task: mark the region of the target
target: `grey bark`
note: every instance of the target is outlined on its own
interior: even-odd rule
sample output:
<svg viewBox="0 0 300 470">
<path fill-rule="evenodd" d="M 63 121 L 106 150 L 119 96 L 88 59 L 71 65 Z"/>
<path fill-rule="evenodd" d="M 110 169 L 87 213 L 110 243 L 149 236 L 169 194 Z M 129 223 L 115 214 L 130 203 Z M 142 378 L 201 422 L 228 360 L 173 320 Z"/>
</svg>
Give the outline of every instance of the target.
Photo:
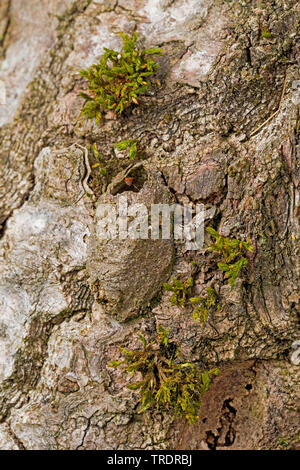
<svg viewBox="0 0 300 470">
<path fill-rule="evenodd" d="M 176 0 L 172 1 L 121 0 L 39 1 L 5 0 L 0 7 L 0 78 L 6 86 L 7 105 L 0 105 L 0 230 L 0 449 L 155 449 L 174 448 L 211 449 L 271 449 L 296 447 L 299 442 L 299 369 L 292 357 L 292 345 L 299 337 L 300 274 L 299 225 L 300 208 L 299 105 L 299 2 L 293 0 L 249 1 Z M 204 203 L 208 223 L 227 236 L 250 239 L 255 250 L 248 257 L 248 268 L 234 288 L 230 288 L 217 268 L 214 256 L 205 248 L 197 253 L 187 252 L 183 244 L 173 241 L 100 242 L 96 237 L 97 209 L 100 202 L 113 202 L 123 189 L 122 180 L 132 171 L 125 156 L 112 151 L 113 145 L 124 138 L 138 139 L 146 161 L 135 175 L 140 185 L 135 192 L 127 191 L 132 202 L 152 202 Z M 192 427 L 165 410 L 136 414 L 138 395 L 126 389 L 127 376 L 107 366 L 109 361 L 120 356 L 119 347 L 140 347 L 136 337 L 140 330 L 149 338 L 158 324 L 170 328 L 171 339 L 179 345 L 184 356 L 200 366 L 219 366 L 220 374 L 205 397 L 197 425 Z M 83 101 L 78 94 L 85 84 L 78 71 L 99 59 L 104 47 L 121 48 L 120 30 L 130 33 L 136 30 L 145 46 L 162 46 L 164 51 L 152 89 L 140 100 L 140 105 L 117 118 L 108 112 L 99 127 L 78 117 Z M 207 286 L 213 286 L 222 300 L 222 309 L 210 316 L 204 328 L 192 319 L 190 308 L 171 307 L 162 283 L 173 277 L 186 279 L 192 274 L 195 279 L 194 294 L 203 294 Z M 95 201 L 86 195 L 84 183 L 87 172 L 83 149 L 95 142 L 106 159 L 108 175 L 100 178 L 94 169 L 88 183 L 95 195 Z"/>
</svg>

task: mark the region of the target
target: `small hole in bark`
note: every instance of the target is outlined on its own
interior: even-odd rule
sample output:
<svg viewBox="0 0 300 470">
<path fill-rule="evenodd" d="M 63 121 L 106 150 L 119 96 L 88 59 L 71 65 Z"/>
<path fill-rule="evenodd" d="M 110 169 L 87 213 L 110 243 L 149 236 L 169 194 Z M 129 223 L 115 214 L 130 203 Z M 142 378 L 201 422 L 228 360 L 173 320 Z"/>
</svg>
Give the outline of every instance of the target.
<svg viewBox="0 0 300 470">
<path fill-rule="evenodd" d="M 128 191 L 134 192 L 138 192 L 143 188 L 144 184 L 147 179 L 147 175 L 146 172 L 143 167 L 139 167 L 129 172 L 123 182 L 121 182 L 112 194 L 119 194 Z"/>
<path fill-rule="evenodd" d="M 207 418 L 203 418 L 202 422 L 205 423 L 207 420 Z"/>
<path fill-rule="evenodd" d="M 247 384 L 245 387 L 246 390 L 250 391 L 252 389 L 252 385 L 251 384 Z"/>
<path fill-rule="evenodd" d="M 175 358 L 176 353 L 177 349 L 177 347 L 175 343 L 169 342 L 167 347 L 163 345 L 160 345 L 160 349 L 165 355 L 168 359 L 172 359 Z"/>
</svg>

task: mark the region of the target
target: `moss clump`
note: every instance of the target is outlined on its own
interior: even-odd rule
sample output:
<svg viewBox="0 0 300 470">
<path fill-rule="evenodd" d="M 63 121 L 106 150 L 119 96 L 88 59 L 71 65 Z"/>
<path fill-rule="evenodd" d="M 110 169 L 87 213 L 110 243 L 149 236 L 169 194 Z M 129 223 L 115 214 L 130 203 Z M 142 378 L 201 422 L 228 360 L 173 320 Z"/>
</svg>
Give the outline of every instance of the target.
<svg viewBox="0 0 300 470">
<path fill-rule="evenodd" d="M 293 445 L 298 443 L 300 438 L 300 431 L 293 436 L 279 436 L 278 440 L 279 448 L 282 450 L 291 450 L 293 449 Z"/>
<path fill-rule="evenodd" d="M 193 318 L 200 321 L 200 326 L 204 326 L 208 318 L 208 315 L 215 310 L 219 311 L 222 307 L 218 302 L 218 296 L 213 287 L 206 288 L 206 296 L 203 297 L 199 296 L 195 297 L 191 296 L 194 283 L 193 277 L 189 277 L 186 281 L 181 281 L 173 277 L 172 284 L 164 283 L 164 289 L 173 292 L 170 298 L 170 305 L 173 306 L 175 305 L 183 307 L 193 305 Z M 253 248 L 249 241 L 242 241 L 238 239 L 230 239 L 221 235 L 210 226 L 206 230 L 216 241 L 210 245 L 209 250 L 218 253 L 221 257 L 221 261 L 217 263 L 219 269 L 225 273 L 225 277 L 229 279 L 229 285 L 234 286 L 243 269 L 247 266 L 248 260 L 243 256 L 246 251 L 253 251 Z M 193 266 L 196 263 L 192 262 Z"/>
<path fill-rule="evenodd" d="M 244 242 L 238 239 L 230 239 L 224 236 L 219 234 L 217 231 L 210 227 L 209 226 L 206 230 L 216 241 L 210 245 L 210 251 L 216 252 L 222 256 L 222 261 L 218 263 L 218 267 L 221 271 L 225 272 L 225 277 L 229 278 L 229 283 L 231 286 L 235 285 L 237 279 L 240 275 L 242 271 L 247 265 L 248 261 L 243 255 L 246 251 L 252 252 L 253 248 L 249 241 Z"/>
<path fill-rule="evenodd" d="M 266 29 L 262 31 L 261 34 L 262 37 L 267 39 L 271 39 L 273 36 L 271 32 L 267 29 Z"/>
<path fill-rule="evenodd" d="M 138 149 L 138 144 L 137 140 L 133 139 L 127 139 L 122 141 L 121 141 L 116 144 L 115 143 L 115 148 L 117 148 L 117 150 L 122 151 L 129 149 L 129 157 L 132 161 L 133 160 L 137 157 Z"/>
<path fill-rule="evenodd" d="M 173 292 L 173 293 L 170 299 L 170 305 L 173 306 L 175 305 L 183 307 L 186 303 L 188 299 L 188 295 L 192 294 L 191 293 L 191 287 L 193 286 L 194 282 L 192 277 L 189 277 L 185 282 L 181 282 L 181 281 L 173 277 L 172 284 L 166 283 L 163 284 L 165 290 Z"/>
<path fill-rule="evenodd" d="M 132 375 L 136 372 L 142 373 L 142 379 L 137 382 L 130 383 L 126 386 L 132 390 L 138 390 L 141 395 L 140 402 L 141 404 L 139 414 L 153 406 L 160 408 L 172 409 L 176 415 L 186 418 L 190 424 L 197 422 L 198 418 L 198 413 L 203 394 L 208 390 L 211 382 L 211 375 L 219 375 L 219 370 L 215 368 L 202 372 L 193 364 L 189 362 L 180 362 L 179 351 L 175 344 L 169 342 L 169 329 L 165 330 L 161 327 L 158 327 L 158 332 L 156 337 L 149 343 L 141 334 L 139 337 L 143 345 L 142 350 L 129 350 L 121 348 L 124 358 L 122 361 L 113 361 L 108 365 L 111 367 L 121 367 Z"/>
<path fill-rule="evenodd" d="M 184 282 L 182 282 L 177 279 L 173 279 L 172 284 L 165 283 L 164 286 L 165 289 L 174 293 L 170 298 L 170 305 L 172 306 L 176 305 L 181 307 L 193 305 L 193 319 L 200 322 L 201 328 L 206 323 L 209 314 L 215 309 L 220 310 L 221 306 L 217 302 L 218 297 L 216 291 L 211 287 L 206 288 L 207 295 L 204 297 L 196 296 L 198 297 L 190 297 L 192 288 L 194 284 L 194 281 L 192 277 L 190 277 Z"/>
<path fill-rule="evenodd" d="M 101 112 L 103 109 L 112 110 L 120 114 L 133 103 L 138 104 L 138 96 L 146 91 L 150 85 L 150 78 L 159 67 L 157 63 L 150 57 L 154 55 L 162 54 L 161 49 L 155 48 L 139 50 L 137 47 L 137 35 L 135 32 L 131 37 L 125 34 L 121 33 L 123 41 L 123 47 L 121 52 L 110 49 L 104 48 L 104 53 L 98 64 L 94 64 L 86 70 L 81 70 L 80 74 L 88 80 L 88 93 L 80 93 L 83 98 L 87 101 L 80 113 L 88 119 L 95 119 L 98 124 L 102 116 Z"/>
<path fill-rule="evenodd" d="M 207 295 L 204 297 L 192 297 L 188 300 L 195 306 L 193 313 L 194 320 L 199 320 L 202 327 L 205 324 L 208 318 L 209 313 L 214 309 L 220 310 L 220 306 L 217 302 L 217 295 L 215 291 L 211 286 L 206 289 Z"/>
</svg>

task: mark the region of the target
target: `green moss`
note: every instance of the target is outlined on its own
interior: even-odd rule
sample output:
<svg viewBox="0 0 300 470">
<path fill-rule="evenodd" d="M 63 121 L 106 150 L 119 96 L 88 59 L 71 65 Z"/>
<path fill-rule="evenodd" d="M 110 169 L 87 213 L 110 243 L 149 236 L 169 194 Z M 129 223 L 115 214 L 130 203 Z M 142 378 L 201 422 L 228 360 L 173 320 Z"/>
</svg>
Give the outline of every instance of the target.
<svg viewBox="0 0 300 470">
<path fill-rule="evenodd" d="M 201 403 L 203 395 L 209 388 L 211 381 L 211 375 L 218 375 L 220 371 L 216 368 L 201 372 L 193 363 L 180 361 L 179 350 L 175 344 L 169 342 L 169 329 L 165 330 L 159 325 L 157 335 L 153 340 L 149 342 L 140 334 L 139 337 L 143 346 L 141 350 L 135 350 L 131 351 L 121 347 L 124 359 L 119 361 L 113 361 L 108 365 L 111 367 L 120 367 L 133 375 L 138 372 L 142 375 L 142 379 L 127 385 L 130 390 L 139 391 L 140 395 L 140 404 L 139 414 L 152 407 L 159 409 L 164 409 L 171 410 L 177 415 L 186 418 L 190 424 L 197 422 L 198 418 L 198 413 Z"/>
<path fill-rule="evenodd" d="M 207 295 L 204 297 L 191 297 L 192 292 L 192 288 L 194 284 L 193 277 L 189 277 L 186 281 L 183 282 L 177 279 L 173 278 L 172 284 L 165 283 L 164 288 L 169 291 L 174 292 L 170 299 L 170 305 L 172 306 L 176 305 L 181 307 L 193 305 L 193 316 L 194 320 L 200 321 L 200 325 L 202 326 L 206 323 L 209 313 L 212 313 L 212 310 L 215 309 L 219 310 L 221 308 L 217 301 L 218 296 L 214 289 L 211 287 L 206 288 Z M 190 264 L 197 265 L 193 260 Z"/>
<path fill-rule="evenodd" d="M 221 308 L 217 301 L 217 295 L 214 289 L 210 287 L 206 288 L 207 294 L 205 297 L 192 297 L 188 300 L 197 307 L 193 311 L 193 316 L 194 320 L 199 320 L 202 327 L 206 323 L 209 313 L 211 313 L 214 308 L 218 310 Z"/>
<path fill-rule="evenodd" d="M 137 35 L 135 32 L 130 38 L 127 34 L 120 33 L 123 40 L 123 47 L 120 53 L 111 49 L 104 48 L 105 51 L 99 63 L 93 65 L 86 70 L 81 70 L 80 74 L 88 80 L 88 93 L 80 93 L 86 102 L 81 111 L 81 115 L 89 119 L 95 119 L 98 124 L 102 116 L 102 109 L 113 110 L 120 114 L 133 103 L 138 104 L 138 96 L 146 91 L 150 85 L 150 78 L 159 67 L 157 63 L 150 57 L 153 55 L 162 54 L 161 49 L 154 48 L 141 50 L 137 49 Z"/>
<path fill-rule="evenodd" d="M 279 448 L 283 450 L 289 450 L 294 446 L 292 445 L 300 441 L 300 432 L 299 432 L 292 436 L 279 436 L 278 440 Z"/>
<path fill-rule="evenodd" d="M 173 284 L 165 283 L 164 284 L 164 288 L 165 290 L 173 292 L 173 294 L 170 299 L 170 302 L 171 306 L 177 305 L 183 307 L 186 303 L 188 300 L 188 296 L 191 295 L 191 286 L 192 288 L 194 282 L 192 277 L 189 277 L 185 282 L 181 282 L 180 280 L 173 278 L 172 283 Z"/>
<path fill-rule="evenodd" d="M 232 178 L 233 178 L 237 175 L 237 171 L 233 168 L 229 168 L 228 173 L 228 175 Z"/>
<path fill-rule="evenodd" d="M 122 151 L 128 149 L 129 149 L 129 157 L 132 161 L 133 160 L 137 157 L 138 150 L 137 145 L 138 147 L 138 143 L 137 140 L 133 139 L 128 139 L 119 142 L 114 146 L 118 149 L 116 150 Z"/>
<path fill-rule="evenodd" d="M 248 261 L 243 255 L 246 251 L 253 251 L 253 248 L 249 241 L 244 242 L 238 239 L 230 239 L 219 234 L 217 231 L 210 227 L 209 226 L 206 230 L 216 241 L 210 245 L 210 251 L 213 251 L 217 253 L 222 257 L 222 261 L 218 262 L 218 267 L 221 271 L 225 272 L 225 277 L 229 278 L 229 283 L 231 286 L 235 285 L 237 279 L 240 275 L 242 271 L 247 265 Z"/>
<path fill-rule="evenodd" d="M 173 277 L 172 284 L 165 283 L 164 288 L 169 291 L 173 292 L 170 301 L 171 306 L 177 305 L 182 307 L 192 305 L 193 307 L 193 319 L 199 321 L 201 326 L 205 324 L 210 314 L 215 310 L 219 311 L 222 307 L 218 301 L 218 296 L 213 287 L 206 288 L 206 296 L 190 296 L 194 282 L 193 277 L 189 277 L 186 281 L 181 281 Z M 221 235 L 209 226 L 206 230 L 216 241 L 210 245 L 210 251 L 214 251 L 220 255 L 221 259 L 217 264 L 219 269 L 225 273 L 225 277 L 229 279 L 229 285 L 234 286 L 238 277 L 247 265 L 248 261 L 243 255 L 246 251 L 253 251 L 253 248 L 249 241 L 243 241 L 236 239 L 230 239 Z M 196 263 L 193 260 L 190 264 L 195 267 Z"/>
<path fill-rule="evenodd" d="M 263 30 L 261 33 L 261 37 L 268 39 L 271 39 L 273 36 L 271 32 L 267 29 Z"/>
</svg>

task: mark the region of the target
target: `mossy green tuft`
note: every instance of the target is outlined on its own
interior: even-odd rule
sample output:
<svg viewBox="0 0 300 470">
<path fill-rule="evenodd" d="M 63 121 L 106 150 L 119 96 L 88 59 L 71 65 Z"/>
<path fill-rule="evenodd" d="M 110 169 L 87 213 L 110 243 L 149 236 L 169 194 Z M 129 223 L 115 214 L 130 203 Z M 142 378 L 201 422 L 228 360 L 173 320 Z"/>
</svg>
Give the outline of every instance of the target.
<svg viewBox="0 0 300 470">
<path fill-rule="evenodd" d="M 150 78 L 160 66 L 150 56 L 162 54 L 162 50 L 158 48 L 142 49 L 141 51 L 137 46 L 138 35 L 134 32 L 132 37 L 123 33 L 120 34 L 123 40 L 123 48 L 120 52 L 110 49 L 104 48 L 104 53 L 99 62 L 90 66 L 87 70 L 81 70 L 80 74 L 88 80 L 88 93 L 80 92 L 81 96 L 87 101 L 81 111 L 81 115 L 89 119 L 95 119 L 98 124 L 102 117 L 102 110 L 112 110 L 120 114 L 126 109 L 133 104 L 138 104 L 138 96 L 145 92 L 150 85 Z"/>
<path fill-rule="evenodd" d="M 138 335 L 142 343 L 142 349 L 131 351 L 121 347 L 124 359 L 119 361 L 113 361 L 108 365 L 111 367 L 121 367 L 132 375 L 137 372 L 141 373 L 142 377 L 139 381 L 128 384 L 127 387 L 132 390 L 140 392 L 141 396 L 140 401 L 141 405 L 139 411 L 141 413 L 154 406 L 158 409 L 163 408 L 173 410 L 176 415 L 186 418 L 190 424 L 196 423 L 198 419 L 198 414 L 201 404 L 203 395 L 209 388 L 211 381 L 211 375 L 219 375 L 219 370 L 215 368 L 201 372 L 196 365 L 190 362 L 180 362 L 179 350 L 175 344 L 169 342 L 169 329 L 165 330 L 159 325 L 157 335 L 153 340 L 149 342 L 141 335 Z"/>
</svg>

